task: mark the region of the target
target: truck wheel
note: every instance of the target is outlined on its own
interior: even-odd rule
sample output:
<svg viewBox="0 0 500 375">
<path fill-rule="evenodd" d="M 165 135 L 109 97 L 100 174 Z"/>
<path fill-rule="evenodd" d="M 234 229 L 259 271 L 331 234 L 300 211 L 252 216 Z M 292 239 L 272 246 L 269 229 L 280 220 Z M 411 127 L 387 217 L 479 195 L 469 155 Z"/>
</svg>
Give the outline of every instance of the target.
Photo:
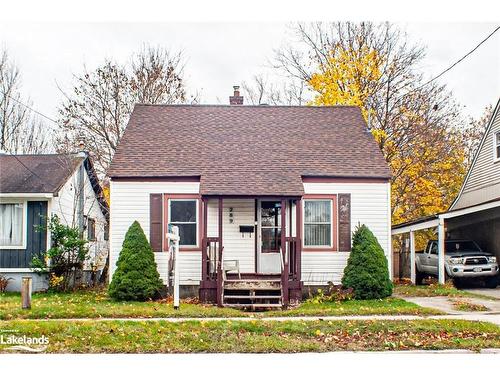
<svg viewBox="0 0 500 375">
<path fill-rule="evenodd" d="M 423 285 L 423 280 L 426 276 L 425 274 L 416 270 L 415 281 L 416 285 Z"/>
<path fill-rule="evenodd" d="M 497 277 L 490 277 L 485 280 L 485 285 L 487 288 L 491 288 L 493 289 L 497 287 L 498 283 Z"/>
<path fill-rule="evenodd" d="M 454 287 L 458 289 L 460 289 L 463 285 L 463 283 L 461 279 L 455 278 L 456 279 L 452 279 Z"/>
</svg>

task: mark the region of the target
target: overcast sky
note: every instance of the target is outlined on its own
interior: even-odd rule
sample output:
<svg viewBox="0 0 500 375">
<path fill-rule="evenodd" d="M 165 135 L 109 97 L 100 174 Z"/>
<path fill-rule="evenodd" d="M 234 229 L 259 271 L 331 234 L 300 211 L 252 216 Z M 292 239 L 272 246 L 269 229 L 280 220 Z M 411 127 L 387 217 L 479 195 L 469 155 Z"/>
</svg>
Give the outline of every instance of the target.
<svg viewBox="0 0 500 375">
<path fill-rule="evenodd" d="M 31 98 L 35 108 L 52 117 L 56 117 L 56 109 L 61 100 L 61 94 L 56 85 L 66 88 L 71 87 L 72 74 L 82 72 L 84 63 L 90 70 L 102 63 L 106 57 L 124 61 L 144 44 L 159 45 L 175 50 L 181 49 L 187 59 L 185 70 L 189 90 L 200 90 L 202 103 L 226 103 L 233 85 L 249 79 L 255 74 L 266 70 L 267 62 L 273 55 L 273 49 L 278 48 L 287 38 L 287 28 L 285 23 L 202 23 L 162 24 L 158 23 L 86 24 L 25 24 L 18 22 L 0 24 L 0 44 L 7 49 L 21 70 L 23 82 L 23 92 Z M 452 90 L 460 104 L 465 106 L 464 113 L 476 117 L 481 114 L 485 106 L 496 103 L 500 94 L 500 31 L 472 55 L 439 80 Z M 400 23 L 412 40 L 420 42 L 429 48 L 422 68 L 429 78 L 440 72 L 464 55 L 497 26 L 492 23 Z"/>
</svg>

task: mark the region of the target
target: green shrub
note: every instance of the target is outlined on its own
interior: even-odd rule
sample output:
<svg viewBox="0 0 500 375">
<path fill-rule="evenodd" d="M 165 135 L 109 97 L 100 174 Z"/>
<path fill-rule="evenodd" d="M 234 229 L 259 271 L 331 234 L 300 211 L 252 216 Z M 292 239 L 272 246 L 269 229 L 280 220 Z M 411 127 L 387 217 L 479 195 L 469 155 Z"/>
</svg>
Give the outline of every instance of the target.
<svg viewBox="0 0 500 375">
<path fill-rule="evenodd" d="M 353 240 L 352 249 L 342 280 L 342 284 L 344 288 L 353 288 L 355 299 L 378 299 L 387 297 L 392 294 L 393 286 L 389 275 L 387 259 L 382 248 L 373 234 L 366 225 L 358 226 L 353 235 Z"/>
<path fill-rule="evenodd" d="M 117 263 L 117 268 L 114 274 L 108 290 L 109 296 L 116 300 L 139 301 L 143 301 L 157 297 L 162 287 L 162 282 L 158 273 L 152 249 L 139 223 L 135 221 L 127 231 Z"/>
</svg>

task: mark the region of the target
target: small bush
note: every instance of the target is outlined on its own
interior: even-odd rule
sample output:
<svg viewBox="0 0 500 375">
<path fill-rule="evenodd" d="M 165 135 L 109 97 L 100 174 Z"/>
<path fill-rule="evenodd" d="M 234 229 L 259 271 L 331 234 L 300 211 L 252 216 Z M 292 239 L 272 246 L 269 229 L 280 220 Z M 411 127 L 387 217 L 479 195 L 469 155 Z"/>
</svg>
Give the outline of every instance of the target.
<svg viewBox="0 0 500 375">
<path fill-rule="evenodd" d="M 345 269 L 342 284 L 346 288 L 353 288 L 355 299 L 378 299 L 387 297 L 392 294 L 393 286 L 389 276 L 387 259 L 382 248 L 373 234 L 366 225 L 357 227 L 353 235 L 353 239 L 352 250 Z"/>
<path fill-rule="evenodd" d="M 344 288 L 340 285 L 335 285 L 330 281 L 325 289 L 318 289 L 317 294 L 310 298 L 309 302 L 315 303 L 332 302 L 340 302 L 349 300 L 353 299 L 353 288 Z"/>
<path fill-rule="evenodd" d="M 143 301 L 157 297 L 162 287 L 162 282 L 158 273 L 152 249 L 139 223 L 135 221 L 127 231 L 117 263 L 117 268 L 114 274 L 108 290 L 109 296 L 116 300 L 139 301 Z"/>
</svg>

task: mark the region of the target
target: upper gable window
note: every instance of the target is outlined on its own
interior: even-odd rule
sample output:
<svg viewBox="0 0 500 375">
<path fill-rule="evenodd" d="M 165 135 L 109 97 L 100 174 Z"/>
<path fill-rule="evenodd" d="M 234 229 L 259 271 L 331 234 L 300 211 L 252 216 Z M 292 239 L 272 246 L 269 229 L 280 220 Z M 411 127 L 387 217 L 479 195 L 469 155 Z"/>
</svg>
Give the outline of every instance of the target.
<svg viewBox="0 0 500 375">
<path fill-rule="evenodd" d="M 494 161 L 500 161 L 500 131 L 494 133 L 494 143 L 493 141 L 494 147 Z"/>
</svg>

